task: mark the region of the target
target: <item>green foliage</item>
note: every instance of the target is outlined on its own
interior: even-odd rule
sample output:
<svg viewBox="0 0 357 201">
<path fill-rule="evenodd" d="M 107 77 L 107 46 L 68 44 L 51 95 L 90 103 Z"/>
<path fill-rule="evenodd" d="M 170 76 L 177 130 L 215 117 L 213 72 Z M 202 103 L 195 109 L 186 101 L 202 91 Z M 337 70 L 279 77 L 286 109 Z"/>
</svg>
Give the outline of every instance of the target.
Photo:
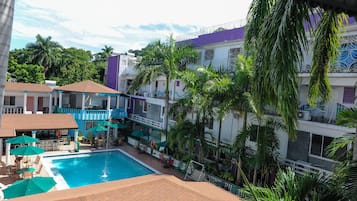
<svg viewBox="0 0 357 201">
<path fill-rule="evenodd" d="M 194 154 L 194 147 L 195 143 L 198 138 L 197 133 L 198 135 L 197 129 L 194 124 L 187 120 L 183 121 L 180 121 L 175 124 L 170 130 L 168 134 L 168 144 L 171 149 L 176 153 L 180 160 L 183 156 L 186 156 L 191 159 L 193 158 Z"/>
<path fill-rule="evenodd" d="M 312 71 L 310 80 L 308 98 L 309 104 L 313 106 L 316 105 L 317 100 L 324 103 L 328 101 L 331 97 L 330 91 L 331 91 L 329 82 L 327 76 L 329 70 L 329 66 L 334 62 L 337 55 L 337 50 L 340 45 L 340 41 L 339 37 L 340 31 L 340 27 L 343 27 L 343 20 L 346 19 L 344 14 L 339 15 L 334 11 L 327 11 L 322 14 L 320 22 L 318 28 L 315 33 L 314 48 L 312 66 Z"/>
<path fill-rule="evenodd" d="M 9 60 L 8 71 L 10 74 L 11 78 L 15 78 L 18 82 L 33 83 L 43 83 L 45 79 L 43 72 L 44 67 L 39 65 L 29 64 L 18 64 L 14 57 L 15 56 L 10 55 Z"/>
</svg>

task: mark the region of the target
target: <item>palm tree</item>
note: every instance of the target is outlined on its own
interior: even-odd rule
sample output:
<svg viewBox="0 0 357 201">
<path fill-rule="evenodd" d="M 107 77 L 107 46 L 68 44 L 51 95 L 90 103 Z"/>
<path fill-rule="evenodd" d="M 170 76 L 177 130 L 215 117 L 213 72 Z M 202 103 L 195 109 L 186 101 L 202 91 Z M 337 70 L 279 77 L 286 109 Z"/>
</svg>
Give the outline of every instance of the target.
<svg viewBox="0 0 357 201">
<path fill-rule="evenodd" d="M 339 192 L 337 188 L 333 188 L 333 184 L 330 185 L 329 181 L 321 177 L 319 179 L 319 175 L 307 175 L 299 176 L 294 173 L 289 167 L 286 171 L 282 170 L 279 171 L 272 187 L 266 187 L 248 186 L 244 187 L 244 191 L 248 196 L 248 201 L 263 201 L 267 200 L 272 201 L 300 201 L 304 200 L 309 201 L 322 201 L 339 200 L 343 200 L 343 198 Z"/>
<path fill-rule="evenodd" d="M 298 111 L 298 85 L 297 68 L 301 63 L 303 56 L 303 52 L 307 50 L 308 44 L 305 25 L 309 25 L 316 28 L 309 30 L 315 39 L 313 47 L 313 59 L 308 98 L 310 105 L 315 105 L 317 101 L 326 102 L 330 97 L 330 86 L 327 78 L 327 74 L 329 66 L 335 59 L 339 45 L 339 35 L 345 16 L 339 9 L 343 6 L 338 6 L 336 2 L 332 3 L 332 9 L 324 9 L 326 4 L 321 8 L 316 6 L 324 3 L 318 0 L 313 1 L 281 0 L 254 0 L 251 5 L 248 15 L 248 22 L 246 32 L 245 44 L 247 53 L 255 55 L 254 67 L 255 77 L 254 75 L 253 97 L 257 102 L 257 111 L 263 114 L 264 108 L 267 104 L 276 108 L 277 112 L 281 114 L 283 122 L 287 127 L 288 134 L 292 137 L 296 136 L 297 115 Z M 311 20 L 316 18 L 320 20 Z M 311 18 L 314 14 L 315 18 Z"/>
<path fill-rule="evenodd" d="M 30 49 L 32 51 L 33 63 L 36 64 L 44 66 L 44 74 L 46 78 L 53 74 L 54 73 L 58 73 L 60 69 L 52 69 L 56 63 L 60 60 L 60 52 L 61 48 L 62 48 L 60 44 L 51 40 L 53 38 L 50 36 L 46 37 L 48 38 L 43 38 L 40 34 L 36 35 L 36 42 L 34 43 L 28 43 L 26 47 Z"/>
<path fill-rule="evenodd" d="M 112 55 L 114 50 L 113 47 L 105 45 L 101 50 L 103 51 L 101 53 L 103 58 L 106 58 Z"/>
<path fill-rule="evenodd" d="M 353 146 L 353 153 L 352 160 L 357 161 L 357 109 L 355 108 L 351 108 L 349 109 L 345 109 L 338 113 L 336 123 L 339 125 L 348 126 L 346 127 L 356 128 L 355 135 Z"/>
<path fill-rule="evenodd" d="M 169 87 L 170 81 L 176 78 L 178 71 L 185 69 L 187 64 L 194 62 L 197 56 L 197 52 L 190 46 L 177 46 L 172 36 L 170 36 L 167 42 L 164 43 L 160 41 L 153 42 L 143 49 L 143 56 L 141 61 L 137 67 L 138 73 L 135 78 L 131 86 L 131 91 L 139 89 L 142 86 L 147 84 L 161 76 L 164 76 L 166 80 L 165 87 L 165 102 L 164 125 L 164 129 L 165 135 L 167 135 L 168 127 L 169 96 Z"/>
<path fill-rule="evenodd" d="M 1 26 L 0 33 L 0 87 L 0 127 L 1 129 L 2 117 L 2 112 L 4 101 L 5 86 L 6 78 L 8 63 L 9 52 L 11 36 L 12 26 L 13 22 L 14 6 L 14 0 L 5 0 L 0 2 L 0 28 Z"/>
<path fill-rule="evenodd" d="M 207 147 L 206 142 L 205 136 L 210 133 L 205 132 L 205 127 L 209 118 L 212 118 L 214 115 L 214 106 L 215 96 L 211 93 L 212 81 L 216 79 L 220 79 L 219 75 L 213 71 L 213 66 L 208 66 L 206 67 L 197 67 L 196 70 L 186 70 L 180 73 L 179 77 L 185 84 L 185 98 L 179 100 L 173 104 L 170 110 L 170 113 L 176 113 L 179 121 L 186 119 L 187 114 L 191 113 L 195 116 L 194 119 L 195 129 L 197 132 L 197 139 L 199 143 L 199 160 L 202 159 Z"/>
</svg>

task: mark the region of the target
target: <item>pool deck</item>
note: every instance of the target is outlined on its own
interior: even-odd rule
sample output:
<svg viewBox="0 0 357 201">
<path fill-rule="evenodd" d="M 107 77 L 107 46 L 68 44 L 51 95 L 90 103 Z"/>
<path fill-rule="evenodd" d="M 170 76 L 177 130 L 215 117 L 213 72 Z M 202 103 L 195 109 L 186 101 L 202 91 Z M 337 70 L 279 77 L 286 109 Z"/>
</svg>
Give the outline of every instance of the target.
<svg viewBox="0 0 357 201">
<path fill-rule="evenodd" d="M 173 168 L 164 168 L 162 163 L 157 159 L 149 155 L 150 154 L 141 153 L 136 149 L 126 144 L 124 144 L 124 145 L 116 147 L 109 147 L 112 149 L 118 149 L 122 150 L 126 152 L 138 160 L 142 162 L 160 172 L 163 174 L 172 175 L 182 180 L 183 180 L 184 176 L 184 174 L 178 171 Z M 12 183 L 19 179 L 18 175 L 9 174 L 7 168 L 2 165 L 0 168 L 0 183 L 7 185 Z M 79 153 L 87 153 L 92 151 L 96 151 L 98 149 L 94 149 L 85 144 L 81 144 L 80 151 Z M 55 151 L 51 152 L 47 152 L 42 155 L 56 155 L 69 154 L 73 154 L 73 153 L 66 151 Z M 44 167 L 40 172 L 39 176 L 48 176 L 48 172 L 44 171 Z M 3 156 L 2 161 L 5 161 L 5 156 Z"/>
</svg>

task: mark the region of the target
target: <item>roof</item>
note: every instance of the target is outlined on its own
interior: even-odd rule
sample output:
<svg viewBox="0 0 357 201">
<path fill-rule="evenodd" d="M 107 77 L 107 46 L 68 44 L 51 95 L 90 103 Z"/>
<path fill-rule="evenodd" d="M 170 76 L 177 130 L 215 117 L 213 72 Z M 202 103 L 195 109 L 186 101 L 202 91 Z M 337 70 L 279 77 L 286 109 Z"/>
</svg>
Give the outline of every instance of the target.
<svg viewBox="0 0 357 201">
<path fill-rule="evenodd" d="M 189 200 L 194 201 L 237 201 L 241 200 L 236 196 L 207 182 L 193 182 L 183 181 L 173 176 L 163 175 L 149 175 L 145 176 L 97 184 L 70 189 L 66 190 L 56 191 L 13 199 L 13 201 L 23 201 L 28 200 L 45 201 L 78 201 L 85 200 L 90 201 L 99 200 L 116 201 L 116 200 L 127 201 L 185 201 Z"/>
<path fill-rule="evenodd" d="M 0 137 L 12 137 L 16 136 L 15 130 L 12 128 L 0 128 Z"/>
<path fill-rule="evenodd" d="M 24 92 L 22 91 L 35 92 L 48 92 L 48 93 L 52 91 L 52 89 L 46 85 L 44 84 L 25 83 L 12 82 L 6 82 L 5 85 L 5 91 L 19 91 Z"/>
<path fill-rule="evenodd" d="M 89 80 L 87 80 L 85 81 L 79 82 L 67 85 L 62 86 L 54 89 L 57 90 L 64 91 L 77 92 L 96 93 L 115 94 L 119 94 L 121 93 L 117 91 L 105 86 L 94 82 Z"/>
<path fill-rule="evenodd" d="M 78 128 L 78 126 L 74 119 L 72 115 L 68 114 L 2 114 L 2 125 L 1 129 L 15 129 L 16 131 L 35 130 L 39 130 L 60 129 L 74 129 Z M 2 137 L 2 133 L 0 133 L 0 137 Z"/>
</svg>

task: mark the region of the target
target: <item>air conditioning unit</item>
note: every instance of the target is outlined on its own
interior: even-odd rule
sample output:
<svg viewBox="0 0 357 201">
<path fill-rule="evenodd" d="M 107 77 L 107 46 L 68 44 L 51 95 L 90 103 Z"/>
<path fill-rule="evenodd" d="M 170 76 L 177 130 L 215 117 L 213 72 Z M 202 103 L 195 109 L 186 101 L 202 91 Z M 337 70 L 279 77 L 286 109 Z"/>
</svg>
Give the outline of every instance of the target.
<svg viewBox="0 0 357 201">
<path fill-rule="evenodd" d="M 298 116 L 298 118 L 303 120 L 310 121 L 311 120 L 311 116 L 310 111 L 299 111 Z"/>
</svg>

